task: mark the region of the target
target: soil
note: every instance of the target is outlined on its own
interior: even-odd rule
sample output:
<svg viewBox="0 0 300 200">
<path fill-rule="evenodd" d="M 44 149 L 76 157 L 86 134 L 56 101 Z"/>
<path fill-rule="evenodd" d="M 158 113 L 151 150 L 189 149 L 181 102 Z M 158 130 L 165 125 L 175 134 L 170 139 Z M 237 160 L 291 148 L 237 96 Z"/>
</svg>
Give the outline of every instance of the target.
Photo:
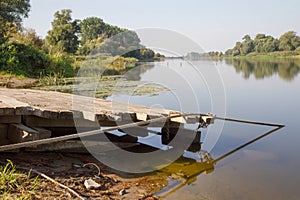
<svg viewBox="0 0 300 200">
<path fill-rule="evenodd" d="M 160 190 L 163 186 L 157 182 L 153 176 L 147 176 L 131 178 L 122 177 L 122 175 L 114 172 L 105 166 L 88 154 L 55 153 L 18 152 L 20 153 L 0 153 L 0 161 L 3 162 L 10 160 L 20 169 L 33 169 L 50 177 L 74 190 L 83 197 L 90 199 L 144 199 L 148 200 L 159 199 L 159 197 L 153 196 L 153 193 Z M 38 188 L 32 198 L 33 199 L 76 199 L 75 196 L 59 186 L 41 177 Z M 98 189 L 86 189 L 84 185 L 84 181 L 90 179 L 94 180 L 102 186 Z M 120 190 L 125 190 L 125 194 L 121 194 Z"/>
<path fill-rule="evenodd" d="M 32 86 L 38 82 L 38 79 L 28 78 L 9 77 L 5 76 L 0 76 L 0 87 L 15 88 L 27 88 Z"/>
</svg>

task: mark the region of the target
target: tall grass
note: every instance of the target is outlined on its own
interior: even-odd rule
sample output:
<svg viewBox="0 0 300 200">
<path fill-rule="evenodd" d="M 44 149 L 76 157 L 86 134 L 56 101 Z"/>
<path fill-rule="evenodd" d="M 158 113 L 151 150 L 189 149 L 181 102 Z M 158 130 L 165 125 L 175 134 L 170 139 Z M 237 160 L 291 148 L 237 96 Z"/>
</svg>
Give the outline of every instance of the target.
<svg viewBox="0 0 300 200">
<path fill-rule="evenodd" d="M 31 172 L 25 173 L 17 172 L 16 167 L 12 162 L 8 160 L 6 165 L 2 166 L 0 166 L 0 199 L 12 199 L 25 200 L 30 199 L 34 195 L 36 190 L 37 190 L 39 185 L 39 181 L 38 177 L 31 178 Z"/>
</svg>

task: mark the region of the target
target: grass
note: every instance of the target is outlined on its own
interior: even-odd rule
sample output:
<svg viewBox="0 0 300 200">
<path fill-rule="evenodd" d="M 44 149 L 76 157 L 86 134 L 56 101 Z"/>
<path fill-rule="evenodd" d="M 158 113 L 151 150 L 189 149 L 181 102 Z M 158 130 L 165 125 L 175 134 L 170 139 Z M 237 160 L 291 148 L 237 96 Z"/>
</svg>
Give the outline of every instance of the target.
<svg viewBox="0 0 300 200">
<path fill-rule="evenodd" d="M 66 84 L 64 74 L 60 73 L 56 73 L 54 72 L 47 75 L 40 75 L 39 82 L 41 85 L 48 86 L 54 86 L 52 85 L 57 86 L 64 85 Z"/>
<path fill-rule="evenodd" d="M 15 75 L 11 73 L 3 71 L 0 71 L 0 77 L 3 78 L 10 78 L 14 77 L 19 79 L 23 79 L 26 77 L 23 75 Z"/>
<path fill-rule="evenodd" d="M 249 59 L 247 58 L 256 59 L 272 59 L 276 58 L 281 59 L 299 59 L 300 57 L 300 51 L 275 51 L 277 52 L 263 53 L 256 53 L 254 52 L 246 55 L 236 56 L 224 56 L 225 60 L 226 58 L 243 59 Z"/>
<path fill-rule="evenodd" d="M 38 189 L 39 181 L 39 180 L 37 176 L 33 178 L 31 176 L 31 172 L 25 173 L 20 172 L 16 170 L 16 166 L 10 161 L 7 161 L 7 164 L 3 166 L 0 166 L 0 198 L 3 199 L 13 199 L 24 200 L 31 199 L 31 197 L 36 193 L 34 192 Z"/>
</svg>

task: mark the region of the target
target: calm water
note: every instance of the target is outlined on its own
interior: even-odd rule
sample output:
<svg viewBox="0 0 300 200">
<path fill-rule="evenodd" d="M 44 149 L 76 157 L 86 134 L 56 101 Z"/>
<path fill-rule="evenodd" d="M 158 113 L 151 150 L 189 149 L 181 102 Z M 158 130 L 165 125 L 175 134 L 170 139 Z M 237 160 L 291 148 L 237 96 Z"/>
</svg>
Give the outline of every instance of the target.
<svg viewBox="0 0 300 200">
<path fill-rule="evenodd" d="M 157 107 L 164 107 L 179 110 L 204 113 L 211 112 L 218 115 L 250 120 L 282 124 L 286 125 L 284 128 L 254 143 L 216 163 L 215 168 L 207 174 L 201 172 L 184 186 L 167 195 L 165 199 L 293 199 L 300 199 L 300 193 L 300 155 L 300 133 L 298 129 L 300 114 L 300 79 L 298 75 L 300 64 L 290 61 L 254 62 L 255 61 L 224 62 L 197 61 L 190 63 L 180 60 L 168 60 L 164 62 L 145 64 L 142 69 L 149 68 L 148 70 L 140 70 L 141 73 L 135 72 L 129 72 L 128 77 L 135 75 L 135 79 L 156 82 L 170 89 L 170 91 L 146 96 L 121 95 L 117 94 L 112 96 L 111 99 L 127 102 L 147 105 Z M 202 137 L 204 150 L 209 150 L 212 160 L 273 128 L 269 127 L 226 122 L 223 124 L 218 122 L 214 125 L 222 129 L 204 130 Z M 210 133 L 218 135 L 216 145 L 212 148 L 211 143 L 208 138 Z M 222 79 L 218 79 L 218 75 L 211 75 L 217 68 Z M 226 101 L 222 98 L 225 93 Z M 221 82 L 225 88 L 220 87 Z M 195 69 L 200 75 L 195 73 Z M 221 100 L 211 100 L 217 98 Z"/>
</svg>

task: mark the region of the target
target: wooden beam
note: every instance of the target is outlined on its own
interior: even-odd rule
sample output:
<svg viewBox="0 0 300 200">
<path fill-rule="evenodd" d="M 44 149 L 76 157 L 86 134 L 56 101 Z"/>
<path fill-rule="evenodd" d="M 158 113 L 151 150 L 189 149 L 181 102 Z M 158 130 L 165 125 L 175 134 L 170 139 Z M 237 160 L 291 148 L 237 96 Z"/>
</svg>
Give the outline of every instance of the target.
<svg viewBox="0 0 300 200">
<path fill-rule="evenodd" d="M 144 113 L 136 113 L 136 116 L 137 120 L 144 121 L 148 120 L 148 114 Z"/>
<path fill-rule="evenodd" d="M 9 140 L 13 143 L 19 143 L 23 142 L 32 141 L 38 139 L 37 137 L 39 132 L 23 125 L 24 124 L 10 124 L 8 128 L 8 132 L 7 136 Z"/>
<path fill-rule="evenodd" d="M 25 115 L 24 120 L 25 125 L 32 127 L 42 127 L 46 128 L 55 127 L 77 127 L 75 126 L 82 127 L 99 127 L 99 124 L 100 123 L 82 119 L 77 119 L 76 118 L 75 123 L 73 119 L 54 119 L 56 120 L 49 119 L 33 116 L 26 116 Z"/>
<path fill-rule="evenodd" d="M 44 128 L 35 127 L 31 127 L 35 130 L 38 131 L 39 135 L 38 133 L 38 139 L 43 139 L 50 138 L 52 134 L 53 133 L 49 130 Z"/>
<path fill-rule="evenodd" d="M 0 123 L 6 124 L 17 123 L 15 124 L 20 123 L 21 123 L 21 116 L 19 115 L 14 115 L 10 116 L 0 116 Z"/>
<path fill-rule="evenodd" d="M 0 124 L 0 141 L 8 139 L 7 138 L 8 125 L 6 124 Z"/>
<path fill-rule="evenodd" d="M 15 115 L 15 108 L 11 107 L 1 107 L 0 110 L 0 116 L 13 115 Z"/>
</svg>

